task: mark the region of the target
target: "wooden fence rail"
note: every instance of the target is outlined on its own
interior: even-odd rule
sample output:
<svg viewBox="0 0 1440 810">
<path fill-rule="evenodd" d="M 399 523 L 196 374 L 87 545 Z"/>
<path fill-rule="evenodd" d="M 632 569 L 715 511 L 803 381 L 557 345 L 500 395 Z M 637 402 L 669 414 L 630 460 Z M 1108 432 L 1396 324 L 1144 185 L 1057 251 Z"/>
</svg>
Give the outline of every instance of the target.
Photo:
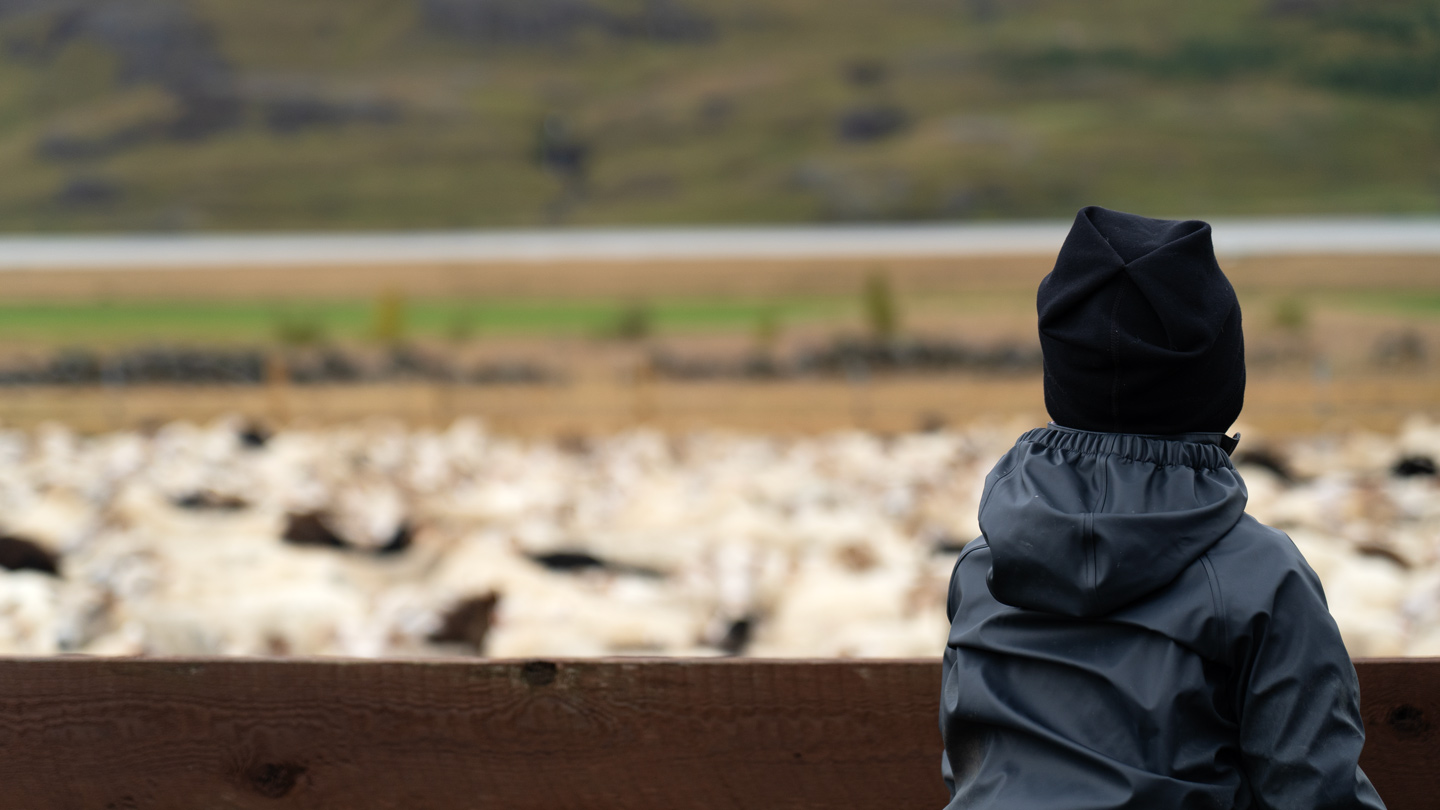
<svg viewBox="0 0 1440 810">
<path fill-rule="evenodd" d="M 946 799 L 938 776 L 937 708 L 940 673 L 937 661 L 594 660 L 510 662 L 370 662 L 339 660 L 134 660 L 57 658 L 0 661 L 0 809 L 217 810 L 224 808 L 333 808 L 337 810 L 448 810 L 452 808 L 756 808 L 940 808 Z M 1440 807 L 1440 659 L 1358 661 L 1368 738 L 1363 764 L 1392 810 Z"/>
</svg>

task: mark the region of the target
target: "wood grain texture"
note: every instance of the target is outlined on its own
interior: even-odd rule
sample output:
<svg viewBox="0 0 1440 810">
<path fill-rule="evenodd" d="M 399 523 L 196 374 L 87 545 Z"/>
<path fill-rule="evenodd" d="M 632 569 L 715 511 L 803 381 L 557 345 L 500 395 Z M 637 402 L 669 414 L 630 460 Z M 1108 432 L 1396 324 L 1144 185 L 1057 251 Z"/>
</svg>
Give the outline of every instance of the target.
<svg viewBox="0 0 1440 810">
<path fill-rule="evenodd" d="M 939 808 L 945 799 L 938 775 L 938 661 L 601 660 L 513 662 L 420 662 L 60 659 L 0 660 L 0 808 L 139 810 L 250 808 L 332 808 L 348 810 L 486 808 Z M 1434 808 L 1440 795 L 1440 660 L 1359 661 L 1369 739 L 1363 763 L 1392 810 Z"/>
<path fill-rule="evenodd" d="M 1363 716 L 1367 737 L 1361 764 L 1390 810 L 1432 810 L 1440 806 L 1440 659 L 1375 659 L 1355 662 L 1361 686 Z"/>
<path fill-rule="evenodd" d="M 208 809 L 226 808 L 335 808 L 339 810 L 486 808 L 887 808 L 943 805 L 944 792 L 938 776 L 938 662 L 811 663 L 731 661 L 422 662 L 57 660 L 0 661 L 0 808 Z"/>
</svg>

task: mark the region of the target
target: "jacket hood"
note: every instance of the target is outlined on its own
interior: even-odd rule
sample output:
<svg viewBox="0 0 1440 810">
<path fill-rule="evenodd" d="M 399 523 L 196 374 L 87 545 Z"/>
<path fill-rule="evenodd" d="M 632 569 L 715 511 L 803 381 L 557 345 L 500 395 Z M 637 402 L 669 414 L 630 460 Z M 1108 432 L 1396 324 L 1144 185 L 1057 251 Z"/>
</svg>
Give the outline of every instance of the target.
<svg viewBox="0 0 1440 810">
<path fill-rule="evenodd" d="M 1243 514 L 1249 495 L 1224 450 L 1210 437 L 1161 437 L 1080 431 L 1052 426 L 1026 432 L 987 476 L 979 514 L 980 529 L 991 551 L 990 591 L 998 601 L 1017 607 L 1079 617 L 1106 615 L 1168 584 L 1235 526 Z"/>
</svg>

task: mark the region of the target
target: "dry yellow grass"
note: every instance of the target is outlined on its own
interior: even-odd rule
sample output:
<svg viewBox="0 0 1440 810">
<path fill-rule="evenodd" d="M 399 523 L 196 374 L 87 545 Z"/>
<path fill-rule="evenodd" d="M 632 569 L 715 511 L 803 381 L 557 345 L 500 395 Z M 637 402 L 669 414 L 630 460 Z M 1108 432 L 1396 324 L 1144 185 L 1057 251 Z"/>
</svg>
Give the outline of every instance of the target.
<svg viewBox="0 0 1440 810">
<path fill-rule="evenodd" d="M 368 297 L 393 288 L 415 297 L 463 296 L 609 298 L 720 295 L 749 296 L 851 295 L 868 274 L 883 268 L 902 292 L 915 294 L 993 292 L 1031 293 L 1053 263 L 1053 255 L 945 258 L 665 261 L 509 262 L 453 264 L 264 267 L 133 270 L 19 270 L 0 273 L 0 301 L 208 299 L 215 300 Z M 1285 256 L 1225 260 L 1222 265 L 1237 287 L 1246 291 L 1302 291 L 1366 289 L 1435 289 L 1440 283 L 1440 256 Z"/>
<path fill-rule="evenodd" d="M 236 414 L 272 424 L 327 424 L 377 417 L 398 419 L 411 424 L 443 425 L 461 416 L 477 416 L 500 432 L 521 435 L 595 434 L 646 426 L 672 432 L 711 428 L 787 433 L 804 433 L 855 428 L 885 432 L 909 431 L 930 424 L 964 425 L 979 421 L 1043 423 L 1045 417 L 1039 377 L 1008 378 L 949 376 L 945 377 L 879 379 L 857 384 L 835 381 L 771 383 L 735 382 L 696 383 L 652 382 L 635 384 L 595 381 L 545 387 L 461 387 L 437 385 L 237 388 L 164 387 L 117 389 L 16 388 L 0 392 L 0 423 L 23 428 L 54 420 L 87 432 L 153 426 L 175 419 L 207 421 L 225 414 Z M 1423 413 L 1440 420 L 1440 380 L 1395 375 L 1327 382 L 1291 377 L 1258 378 L 1250 382 L 1240 428 L 1281 435 L 1352 429 L 1393 430 L 1410 414 Z"/>
</svg>

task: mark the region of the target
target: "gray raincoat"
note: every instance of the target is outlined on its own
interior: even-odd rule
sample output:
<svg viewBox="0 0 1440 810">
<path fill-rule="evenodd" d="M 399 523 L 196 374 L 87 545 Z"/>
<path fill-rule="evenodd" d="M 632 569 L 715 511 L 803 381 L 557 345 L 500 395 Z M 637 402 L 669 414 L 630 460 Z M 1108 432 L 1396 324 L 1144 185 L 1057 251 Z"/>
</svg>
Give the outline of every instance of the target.
<svg viewBox="0 0 1440 810">
<path fill-rule="evenodd" d="M 955 808 L 1006 810 L 1199 810 L 1384 808 L 1357 762 L 1364 740 L 1356 676 L 1315 575 L 1287 536 L 1246 516 L 1247 489 L 1214 435 L 1162 438 L 1070 430 L 1053 426 L 1027 432 L 987 476 L 979 514 L 982 536 L 965 547 L 952 576 L 940 719 L 945 751 L 941 768 Z"/>
</svg>

